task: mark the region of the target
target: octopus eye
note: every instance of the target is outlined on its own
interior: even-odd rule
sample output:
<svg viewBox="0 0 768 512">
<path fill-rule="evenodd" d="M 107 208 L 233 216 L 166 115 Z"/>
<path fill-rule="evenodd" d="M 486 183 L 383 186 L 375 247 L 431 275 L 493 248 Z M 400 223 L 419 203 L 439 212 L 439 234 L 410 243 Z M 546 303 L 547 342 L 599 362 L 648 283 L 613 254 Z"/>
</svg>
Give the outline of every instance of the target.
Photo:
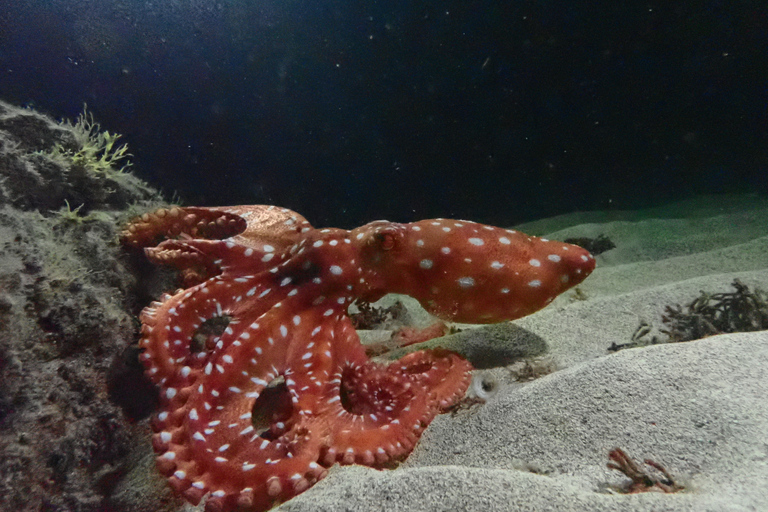
<svg viewBox="0 0 768 512">
<path fill-rule="evenodd" d="M 395 245 L 395 238 L 393 234 L 389 233 L 379 233 L 376 238 L 379 243 L 380 248 L 384 250 L 388 250 L 392 249 Z"/>
</svg>

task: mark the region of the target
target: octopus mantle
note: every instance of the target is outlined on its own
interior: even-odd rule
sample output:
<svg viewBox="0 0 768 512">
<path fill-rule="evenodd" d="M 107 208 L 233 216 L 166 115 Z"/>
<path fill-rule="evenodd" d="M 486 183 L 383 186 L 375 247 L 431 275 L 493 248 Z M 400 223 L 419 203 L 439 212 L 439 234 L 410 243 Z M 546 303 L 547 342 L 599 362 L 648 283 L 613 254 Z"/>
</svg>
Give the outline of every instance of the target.
<svg viewBox="0 0 768 512">
<path fill-rule="evenodd" d="M 297 212 L 271 206 L 240 206 L 225 208 L 165 208 L 132 221 L 122 235 L 124 244 L 144 249 L 150 260 L 179 268 L 185 287 L 146 308 L 142 313 L 141 359 L 151 380 L 160 387 L 162 408 L 152 423 L 158 468 L 175 490 L 195 505 L 207 494 L 206 511 L 263 511 L 302 492 L 324 476 L 334 463 L 382 467 L 407 455 L 435 416 L 461 398 L 469 385 L 471 365 L 455 353 L 439 349 L 417 351 L 387 365 L 370 362 L 346 312 L 353 300 L 374 301 L 390 291 L 415 296 L 427 310 L 443 319 L 484 324 L 518 318 L 542 308 L 560 293 L 582 281 L 594 269 L 594 259 L 582 248 L 471 222 L 439 219 L 403 224 L 377 221 L 351 231 L 313 228 Z"/>
</svg>

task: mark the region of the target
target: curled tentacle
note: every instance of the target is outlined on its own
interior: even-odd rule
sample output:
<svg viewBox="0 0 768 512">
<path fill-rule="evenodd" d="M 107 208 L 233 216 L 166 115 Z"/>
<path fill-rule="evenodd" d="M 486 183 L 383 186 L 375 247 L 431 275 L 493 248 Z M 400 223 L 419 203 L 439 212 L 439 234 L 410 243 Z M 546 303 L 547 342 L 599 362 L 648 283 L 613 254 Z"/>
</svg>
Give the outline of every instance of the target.
<svg viewBox="0 0 768 512">
<path fill-rule="evenodd" d="M 246 220 L 237 214 L 212 209 L 188 207 L 184 208 L 175 206 L 170 208 L 162 208 L 150 213 L 146 213 L 134 219 L 128 224 L 120 235 L 122 243 L 134 247 L 147 247 L 156 245 L 165 239 L 171 239 L 185 236 L 189 238 L 208 239 L 222 239 L 229 238 L 245 231 L 247 224 Z"/>
<path fill-rule="evenodd" d="M 440 411 L 444 411 L 460 400 L 466 392 L 471 382 L 471 375 L 472 365 L 456 353 L 443 349 L 424 350 L 411 353 L 392 363 L 389 368 L 391 372 L 406 375 L 413 380 L 425 386 L 432 402 L 436 404 Z"/>
</svg>

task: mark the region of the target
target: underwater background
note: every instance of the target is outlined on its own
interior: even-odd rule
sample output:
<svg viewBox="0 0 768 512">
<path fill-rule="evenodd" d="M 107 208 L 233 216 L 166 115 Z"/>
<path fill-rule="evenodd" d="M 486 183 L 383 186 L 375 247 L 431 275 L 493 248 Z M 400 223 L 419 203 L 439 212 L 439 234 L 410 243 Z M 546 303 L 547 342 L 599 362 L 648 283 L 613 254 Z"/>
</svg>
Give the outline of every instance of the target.
<svg viewBox="0 0 768 512">
<path fill-rule="evenodd" d="M 579 210 L 638 208 L 707 193 L 768 190 L 768 7 L 761 1 L 517 1 L 410 1 L 224 0 L 212 1 L 0 0 L 0 98 L 56 117 L 74 119 L 86 104 L 105 128 L 123 135 L 133 155 L 134 173 L 168 193 L 176 192 L 186 204 L 207 205 L 268 203 L 295 209 L 315 224 L 349 228 L 377 218 L 403 221 L 440 216 L 508 224 Z"/>
<path fill-rule="evenodd" d="M 762 511 L 768 502 L 768 100 L 768 3 L 755 1 L 615 2 L 528 1 L 120 0 L 0 0 L 0 512 L 262 512 L 274 506 L 281 512 L 599 511 Z M 363 420 L 372 422 L 366 444 L 344 439 Z M 318 363 L 328 366 L 315 385 L 292 390 Z M 234 410 L 198 400 L 235 397 L 237 422 L 221 421 Z M 382 217 L 409 225 L 378 222 L 346 232 L 323 227 L 353 228 Z M 363 370 L 338 374 L 352 355 Z M 293 409 L 294 397 L 312 408 Z"/>
</svg>

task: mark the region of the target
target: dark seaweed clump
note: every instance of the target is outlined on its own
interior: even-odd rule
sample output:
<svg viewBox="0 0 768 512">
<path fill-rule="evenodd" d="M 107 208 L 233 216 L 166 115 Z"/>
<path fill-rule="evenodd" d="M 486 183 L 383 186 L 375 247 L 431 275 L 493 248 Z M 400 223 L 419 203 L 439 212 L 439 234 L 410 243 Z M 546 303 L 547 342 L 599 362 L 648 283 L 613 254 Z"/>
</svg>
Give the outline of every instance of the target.
<svg viewBox="0 0 768 512">
<path fill-rule="evenodd" d="M 354 303 L 359 312 L 350 314 L 355 329 L 371 330 L 372 329 L 383 329 L 394 324 L 407 324 L 408 313 L 406 307 L 399 301 L 388 307 L 380 307 L 371 305 L 369 302 L 361 301 Z"/>
<path fill-rule="evenodd" d="M 659 329 L 661 336 L 652 334 L 653 326 L 643 321 L 633 335 L 631 342 L 624 344 L 612 344 L 608 350 L 612 351 L 651 344 L 685 342 L 723 333 L 748 332 L 768 329 L 768 293 L 756 288 L 752 290 L 736 278 L 731 285 L 736 291 L 711 294 L 703 291 L 695 300 L 683 306 L 675 304 L 666 306 L 662 318 L 663 327 Z"/>
<path fill-rule="evenodd" d="M 576 238 L 568 238 L 564 240 L 564 242 L 582 247 L 593 255 L 598 255 L 612 249 L 616 248 L 616 246 L 606 235 L 602 234 L 595 238 L 582 237 Z"/>
</svg>

